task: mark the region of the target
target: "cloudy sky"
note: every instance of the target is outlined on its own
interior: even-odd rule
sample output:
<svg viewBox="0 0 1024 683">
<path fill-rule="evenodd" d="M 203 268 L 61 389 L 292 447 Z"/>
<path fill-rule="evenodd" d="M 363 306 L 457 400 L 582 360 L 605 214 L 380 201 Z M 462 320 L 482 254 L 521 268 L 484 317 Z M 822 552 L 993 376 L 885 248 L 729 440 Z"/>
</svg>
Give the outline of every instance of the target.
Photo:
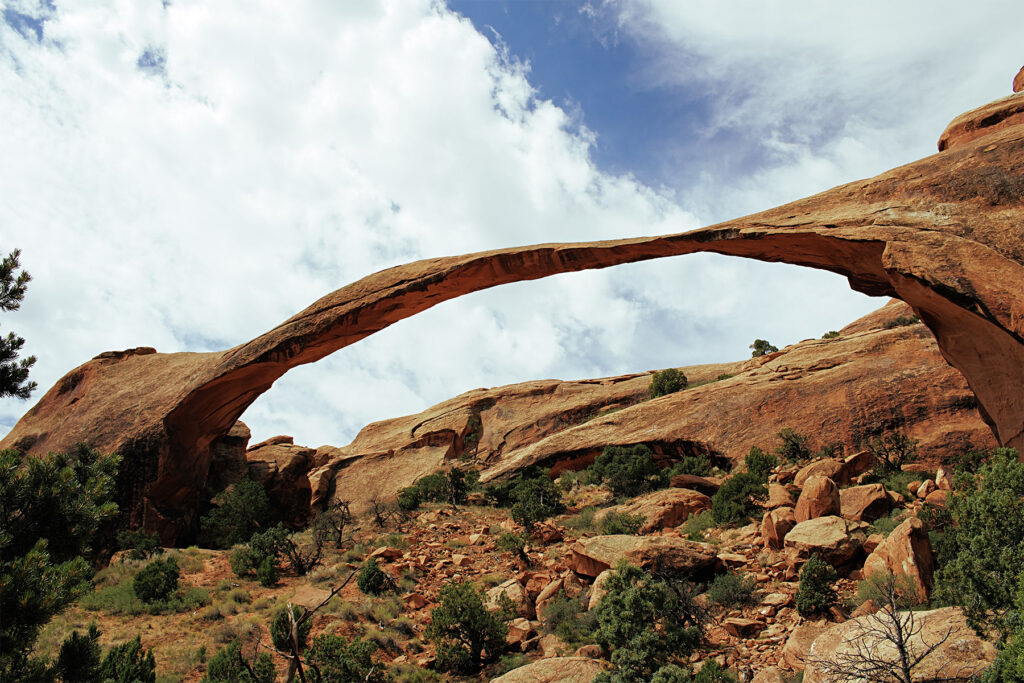
<svg viewBox="0 0 1024 683">
<path fill-rule="evenodd" d="M 62 375 L 101 351 L 146 345 L 164 352 L 217 350 L 237 345 L 274 326 L 325 293 L 377 270 L 411 260 L 537 242 L 601 239 L 682 231 L 763 209 L 932 154 L 943 126 L 958 113 L 1006 94 L 1024 58 L 1020 1 L 900 3 L 748 0 L 724 2 L 336 1 L 7 0 L 0 3 L 0 252 L 21 247 L 23 264 L 34 276 L 21 311 L 0 319 L 0 332 L 17 331 L 38 361 L 31 375 L 41 386 L 31 401 L 0 400 L 1 434 Z M 512 285 L 450 301 L 285 377 L 244 414 L 256 440 L 284 432 L 306 445 L 345 444 L 371 420 L 414 412 L 468 389 L 539 378 L 582 378 L 745 357 L 755 336 L 782 346 L 837 328 L 884 303 L 849 291 L 846 281 L 832 274 L 710 255 L 696 255 Z"/>
</svg>

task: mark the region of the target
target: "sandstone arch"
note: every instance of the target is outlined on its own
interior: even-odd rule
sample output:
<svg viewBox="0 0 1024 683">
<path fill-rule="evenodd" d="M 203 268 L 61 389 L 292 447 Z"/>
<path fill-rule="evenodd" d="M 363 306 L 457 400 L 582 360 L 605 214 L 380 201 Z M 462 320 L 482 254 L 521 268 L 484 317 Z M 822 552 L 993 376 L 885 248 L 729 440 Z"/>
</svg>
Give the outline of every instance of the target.
<svg viewBox="0 0 1024 683">
<path fill-rule="evenodd" d="M 119 495 L 125 515 L 170 539 L 189 526 L 209 464 L 211 444 L 227 432 L 250 403 L 290 368 L 316 360 L 443 301 L 483 288 L 560 273 L 702 251 L 823 268 L 847 277 L 852 288 L 869 294 L 895 296 L 909 303 L 935 335 L 944 357 L 966 377 L 1000 443 L 1024 447 L 1024 149 L 1023 92 L 957 118 L 943 135 L 942 152 L 867 180 L 858 181 L 770 210 L 688 233 L 589 243 L 547 244 L 420 261 L 376 273 L 331 293 L 258 338 L 223 352 L 160 354 L 145 348 L 101 355 L 67 374 L 21 419 L 0 445 L 36 452 L 66 449 L 80 440 L 125 455 Z"/>
</svg>

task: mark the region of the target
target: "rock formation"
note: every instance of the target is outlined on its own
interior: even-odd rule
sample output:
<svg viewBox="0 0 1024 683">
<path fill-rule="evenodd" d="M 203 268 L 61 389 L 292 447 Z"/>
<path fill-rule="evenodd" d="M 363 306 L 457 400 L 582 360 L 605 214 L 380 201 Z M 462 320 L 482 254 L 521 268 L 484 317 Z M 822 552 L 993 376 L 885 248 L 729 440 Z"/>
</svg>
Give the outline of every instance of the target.
<svg viewBox="0 0 1024 683">
<path fill-rule="evenodd" d="M 868 294 L 894 296 L 908 302 L 935 336 L 942 355 L 963 374 L 980 403 L 982 415 L 1001 444 L 1024 447 L 1024 249 L 1019 230 L 1024 213 L 1024 94 L 1019 93 L 957 118 L 943 134 L 940 154 L 773 209 L 706 228 L 678 234 L 587 243 L 537 245 L 425 260 L 382 271 L 335 291 L 258 338 L 222 352 L 160 354 L 146 348 L 104 353 L 67 374 L 31 408 L 0 444 L 33 453 L 64 450 L 81 441 L 124 456 L 118 491 L 124 523 L 159 530 L 167 542 L 192 529 L 215 447 L 249 405 L 291 367 L 312 362 L 442 301 L 489 287 L 561 273 L 705 251 L 825 269 L 847 278 L 852 288 Z M 782 367 L 764 357 L 764 371 L 783 383 L 795 377 L 833 372 L 834 368 L 798 364 Z M 857 404 L 849 395 L 843 405 Z"/>
<path fill-rule="evenodd" d="M 1014 79 L 1012 87 L 1014 93 L 1018 93 L 1024 91 L 1024 68 L 1023 66 Z"/>
</svg>

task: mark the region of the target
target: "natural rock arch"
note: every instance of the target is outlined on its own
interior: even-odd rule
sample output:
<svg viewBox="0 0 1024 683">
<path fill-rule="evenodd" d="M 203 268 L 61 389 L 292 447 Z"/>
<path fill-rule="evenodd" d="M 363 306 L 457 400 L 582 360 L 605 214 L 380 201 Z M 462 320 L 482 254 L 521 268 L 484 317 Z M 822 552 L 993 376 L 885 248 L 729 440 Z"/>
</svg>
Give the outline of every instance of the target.
<svg viewBox="0 0 1024 683">
<path fill-rule="evenodd" d="M 160 530 L 169 541 L 191 525 L 209 465 L 213 442 L 225 435 L 244 410 L 290 368 L 314 361 L 447 299 L 502 284 L 643 260 L 705 251 L 825 269 L 847 277 L 853 289 L 869 294 L 894 296 L 908 302 L 934 334 L 945 358 L 965 376 L 980 403 L 983 415 L 1001 443 L 1021 448 L 1024 444 L 1024 125 L 1021 119 L 1023 92 L 959 117 L 942 136 L 942 152 L 867 180 L 858 181 L 767 211 L 687 233 L 588 243 L 548 244 L 419 261 L 379 272 L 333 292 L 258 338 L 223 352 L 160 354 L 149 348 L 103 354 L 65 375 L 18 423 L 0 444 L 36 453 L 67 449 L 79 440 L 125 456 L 118 496 L 129 522 Z"/>
</svg>

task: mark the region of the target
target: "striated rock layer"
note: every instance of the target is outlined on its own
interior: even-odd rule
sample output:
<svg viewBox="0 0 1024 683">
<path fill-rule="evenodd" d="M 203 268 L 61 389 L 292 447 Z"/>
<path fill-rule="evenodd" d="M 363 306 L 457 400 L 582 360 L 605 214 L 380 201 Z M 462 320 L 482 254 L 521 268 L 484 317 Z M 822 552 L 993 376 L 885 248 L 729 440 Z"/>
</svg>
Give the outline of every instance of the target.
<svg viewBox="0 0 1024 683">
<path fill-rule="evenodd" d="M 518 247 L 453 257 L 429 259 L 381 271 L 331 293 L 277 327 L 251 341 L 222 352 L 161 354 L 145 349 L 103 354 L 65 375 L 19 422 L 0 444 L 34 453 L 67 449 L 80 440 L 125 456 L 118 492 L 124 522 L 160 531 L 167 542 L 191 529 L 216 442 L 228 432 L 249 404 L 290 368 L 316 360 L 442 301 L 497 285 L 561 273 L 705 251 L 825 269 L 848 278 L 851 287 L 866 294 L 895 296 L 909 303 L 934 334 L 944 357 L 965 376 L 1000 444 L 1024 446 L 1024 242 L 1019 238 L 1024 211 L 1024 130 L 1018 94 L 982 108 L 966 135 L 946 137 L 945 151 L 867 180 L 856 181 L 768 211 L 681 234 L 596 242 Z"/>
</svg>

